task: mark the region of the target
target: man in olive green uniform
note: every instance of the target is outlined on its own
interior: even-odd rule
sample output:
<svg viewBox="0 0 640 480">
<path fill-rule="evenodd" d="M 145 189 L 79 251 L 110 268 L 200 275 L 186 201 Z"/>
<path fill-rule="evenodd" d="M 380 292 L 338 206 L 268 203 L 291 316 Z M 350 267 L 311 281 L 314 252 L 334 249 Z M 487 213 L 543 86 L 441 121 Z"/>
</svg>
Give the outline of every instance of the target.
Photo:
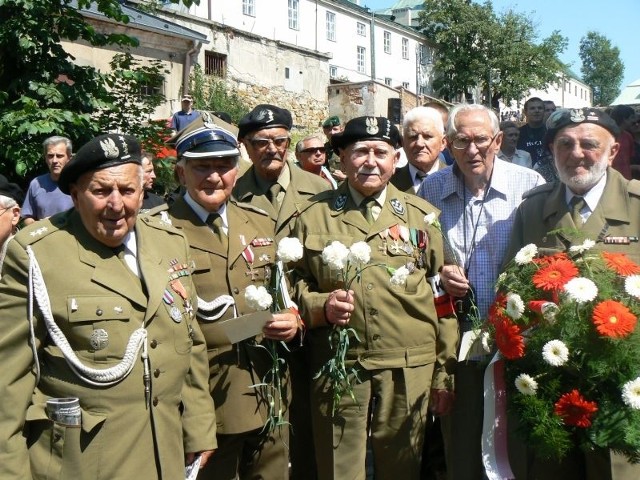
<svg viewBox="0 0 640 480">
<path fill-rule="evenodd" d="M 343 129 L 339 116 L 329 116 L 322 124 L 322 128 L 327 140 L 325 144 L 326 156 L 325 166 L 329 169 L 332 174 L 334 179 L 339 183 L 345 179 L 345 173 L 343 172 L 341 162 L 338 153 L 334 151 L 331 145 L 331 139 L 334 134 L 339 134 Z"/>
<path fill-rule="evenodd" d="M 359 117 L 348 122 L 343 132 L 333 137 L 332 144 L 339 152 L 347 173 L 347 181 L 336 190 L 316 195 L 312 204 L 298 220 L 294 232 L 304 245 L 305 255 L 295 270 L 295 289 L 302 315 L 309 329 L 312 371 L 317 372 L 335 354 L 328 338 L 333 326 L 354 328 L 360 340 L 351 339 L 347 355 L 347 364 L 356 368 L 360 382 L 354 386 L 355 403 L 348 395 L 343 395 L 332 417 L 333 390 L 324 374 L 315 379 L 312 388 L 312 409 L 319 479 L 364 479 L 367 433 L 370 429 L 375 475 L 378 479 L 400 478 L 409 480 L 419 478 L 422 446 L 430 392 L 434 401 L 433 412 L 439 415 L 449 410 L 451 401 L 448 369 L 454 364 L 458 337 L 457 322 L 447 295 L 439 287 L 438 269 L 443 265 L 443 241 L 440 231 L 425 222 L 425 215 L 439 213 L 432 205 L 414 195 L 399 191 L 388 183 L 398 160 L 399 131 L 384 117 Z M 364 269 L 349 291 L 344 291 L 337 272 L 323 263 L 322 252 L 327 245 L 336 240 L 347 246 L 365 241 L 371 249 L 371 267 Z M 397 270 L 404 266 L 409 273 L 404 284 L 392 285 L 386 266 Z M 371 215 L 362 212 L 364 203 L 371 203 Z"/>
<path fill-rule="evenodd" d="M 142 199 L 142 175 L 139 144 L 132 136 L 103 134 L 87 143 L 66 166 L 58 182 L 62 191 L 72 196 L 75 208 L 25 228 L 10 241 L 0 284 L 0 307 L 4 315 L 0 327 L 0 355 L 4 368 L 0 389 L 3 407 L 0 411 L 0 478 L 22 479 L 43 478 L 84 479 L 184 479 L 186 462 L 191 463 L 199 451 L 203 465 L 216 447 L 214 406 L 207 391 L 207 364 L 205 340 L 192 312 L 196 297 L 190 273 L 187 241 L 180 232 L 151 218 L 137 219 Z M 74 399 L 66 408 L 54 405 L 56 399 Z"/>
<path fill-rule="evenodd" d="M 640 182 L 626 179 L 610 166 L 618 150 L 616 138 L 619 133 L 618 125 L 606 114 L 593 108 L 562 109 L 552 113 L 547 121 L 547 142 L 553 154 L 560 181 L 538 187 L 523 195 L 525 199 L 517 211 L 507 260 L 512 258 L 526 244 L 533 243 L 550 253 L 567 250 L 568 246 L 582 244 L 586 238 L 596 241 L 594 249 L 625 254 L 636 263 L 640 263 L 640 251 L 638 240 L 640 233 Z M 536 456 L 533 450 L 529 450 L 529 458 L 511 459 L 514 472 L 523 471 L 517 478 L 579 480 L 634 480 L 640 478 L 640 465 L 628 463 L 623 456 L 601 449 L 586 455 L 576 448 L 562 463 L 544 460 Z"/>
<path fill-rule="evenodd" d="M 207 344 L 210 370 L 210 391 L 216 407 L 218 449 L 198 478 L 224 480 L 257 478 L 278 480 L 287 478 L 288 458 L 286 449 L 288 425 L 271 431 L 267 427 L 269 401 L 263 389 L 251 386 L 262 383 L 272 362 L 266 347 L 269 341 L 290 341 L 296 334 L 299 326 L 298 317 L 289 311 L 273 315 L 262 331 L 267 340 L 254 336 L 233 344 L 229 341 L 220 322 L 254 312 L 247 304 L 245 293 L 247 286 L 265 286 L 275 260 L 274 222 L 267 213 L 251 205 L 238 202 L 230 196 L 238 171 L 239 150 L 236 139 L 230 132 L 197 119 L 182 131 L 175 146 L 178 156 L 177 173 L 187 192 L 168 208 L 168 220 L 187 236 L 194 265 L 193 277 L 198 297 L 197 316 Z M 276 403 L 275 408 L 286 408 L 286 384 L 282 393 L 285 404 L 281 406 Z M 277 392 L 265 392 L 277 399 Z M 160 213 L 167 218 L 165 210 Z"/>
<path fill-rule="evenodd" d="M 289 132 L 292 126 L 292 118 L 289 111 L 270 104 L 263 104 L 257 106 L 248 114 L 240 120 L 238 138 L 245 146 L 252 163 L 251 167 L 239 178 L 232 194 L 241 202 L 248 203 L 269 213 L 275 224 L 275 239 L 278 241 L 290 235 L 295 222 L 311 196 L 331 188 L 328 183 L 318 176 L 296 167 L 292 168 L 287 160 L 287 150 L 290 145 Z M 313 480 L 315 469 L 315 459 L 313 455 L 313 440 L 308 403 L 310 382 L 306 348 L 297 348 L 285 354 L 291 370 L 293 396 L 290 411 L 290 419 L 292 426 L 290 453 L 292 466 L 291 473 L 294 480 Z"/>
</svg>

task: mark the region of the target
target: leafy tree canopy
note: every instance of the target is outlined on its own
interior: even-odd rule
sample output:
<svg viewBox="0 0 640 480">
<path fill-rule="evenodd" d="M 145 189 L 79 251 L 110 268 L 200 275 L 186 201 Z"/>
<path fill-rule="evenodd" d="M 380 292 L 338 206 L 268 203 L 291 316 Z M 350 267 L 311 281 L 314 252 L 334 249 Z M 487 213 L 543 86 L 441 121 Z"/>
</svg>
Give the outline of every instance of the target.
<svg viewBox="0 0 640 480">
<path fill-rule="evenodd" d="M 433 83 L 436 91 L 446 99 L 451 100 L 470 93 L 473 88 L 480 86 L 485 93 L 485 99 L 491 97 L 491 104 L 496 108 L 500 99 L 506 102 L 521 99 L 530 88 L 545 88 L 558 79 L 557 74 L 565 69 L 557 57 L 567 47 L 567 40 L 556 31 L 539 43 L 537 30 L 530 17 L 512 10 L 499 14 L 495 14 L 491 0 L 481 4 L 465 0 L 426 0 L 421 14 L 421 24 L 424 34 L 437 45 L 435 63 L 436 78 Z"/>
<path fill-rule="evenodd" d="M 579 53 L 582 63 L 581 70 L 584 82 L 592 88 L 593 94 L 593 104 L 598 105 L 608 105 L 618 96 L 624 73 L 624 66 L 620 58 L 620 51 L 618 47 L 613 46 L 608 38 L 594 31 L 590 31 L 580 41 Z"/>
</svg>

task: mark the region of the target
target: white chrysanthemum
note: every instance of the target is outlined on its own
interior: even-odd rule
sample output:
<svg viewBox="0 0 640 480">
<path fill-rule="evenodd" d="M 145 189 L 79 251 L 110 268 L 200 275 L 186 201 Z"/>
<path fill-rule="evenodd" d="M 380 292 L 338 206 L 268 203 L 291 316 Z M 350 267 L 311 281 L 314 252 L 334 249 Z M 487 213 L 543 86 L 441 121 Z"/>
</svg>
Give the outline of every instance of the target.
<svg viewBox="0 0 640 480">
<path fill-rule="evenodd" d="M 349 262 L 357 268 L 361 267 L 369 263 L 371 256 L 371 248 L 366 242 L 361 241 L 359 242 L 353 243 L 349 249 L 349 253 L 348 258 Z"/>
<path fill-rule="evenodd" d="M 256 287 L 255 285 L 249 285 L 245 291 L 245 298 L 248 307 L 252 309 L 257 311 L 266 310 L 271 307 L 273 300 L 267 289 L 263 286 Z"/>
<path fill-rule="evenodd" d="M 278 244 L 277 250 L 276 254 L 278 259 L 285 263 L 296 261 L 300 260 L 303 255 L 303 247 L 299 239 L 292 237 L 284 237 Z"/>
<path fill-rule="evenodd" d="M 410 274 L 410 270 L 405 266 L 403 266 L 395 270 L 390 280 L 390 283 L 395 286 L 405 286 L 407 279 Z"/>
<path fill-rule="evenodd" d="M 622 398 L 625 404 L 634 409 L 640 409 L 640 377 L 625 383 L 622 390 Z"/>
<path fill-rule="evenodd" d="M 334 241 L 322 250 L 322 258 L 324 263 L 334 270 L 341 270 L 345 268 L 349 254 L 349 249 L 345 245 L 338 241 Z"/>
<path fill-rule="evenodd" d="M 496 292 L 500 289 L 499 288 L 501 285 L 505 280 L 507 276 L 507 273 L 505 272 L 501 272 L 498 277 L 495 285 L 494 288 Z"/>
<path fill-rule="evenodd" d="M 595 241 L 588 239 L 587 239 L 580 245 L 571 246 L 568 250 L 572 253 L 583 253 L 588 250 L 589 250 L 595 246 Z"/>
<path fill-rule="evenodd" d="M 436 225 L 437 219 L 435 212 L 432 212 L 424 216 L 424 221 L 427 225 L 434 226 Z"/>
<path fill-rule="evenodd" d="M 524 373 L 517 376 L 515 381 L 515 385 L 518 390 L 521 394 L 526 395 L 532 396 L 536 394 L 538 385 L 535 379 L 529 375 Z"/>
<path fill-rule="evenodd" d="M 568 361 L 569 351 L 565 343 L 559 340 L 551 340 L 544 345 L 542 351 L 543 359 L 549 364 L 553 366 L 562 366 Z"/>
<path fill-rule="evenodd" d="M 511 318 L 515 320 L 521 318 L 523 313 L 524 313 L 525 307 L 521 297 L 515 293 L 508 293 L 507 296 L 506 310 L 506 314 Z"/>
<path fill-rule="evenodd" d="M 521 248 L 518 252 L 515 257 L 515 262 L 519 265 L 524 265 L 530 263 L 536 255 L 538 251 L 536 244 L 528 244 Z"/>
<path fill-rule="evenodd" d="M 487 331 L 483 331 L 481 335 L 481 343 L 482 347 L 485 352 L 490 353 L 492 352 L 492 347 L 490 343 L 491 338 L 489 332 Z"/>
<path fill-rule="evenodd" d="M 626 293 L 636 298 L 640 299 L 640 275 L 632 275 L 625 278 L 625 289 Z"/>
<path fill-rule="evenodd" d="M 582 277 L 578 277 L 570 280 L 565 284 L 564 289 L 567 292 L 570 299 L 578 303 L 584 303 L 592 301 L 597 297 L 598 289 L 595 283 L 590 279 Z"/>
</svg>

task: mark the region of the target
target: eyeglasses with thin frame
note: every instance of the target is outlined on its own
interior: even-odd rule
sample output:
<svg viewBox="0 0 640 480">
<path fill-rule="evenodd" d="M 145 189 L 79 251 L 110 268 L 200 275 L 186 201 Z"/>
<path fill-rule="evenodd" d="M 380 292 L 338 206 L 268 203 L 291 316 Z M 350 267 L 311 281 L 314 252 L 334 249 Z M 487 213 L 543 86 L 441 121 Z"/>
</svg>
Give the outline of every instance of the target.
<svg viewBox="0 0 640 480">
<path fill-rule="evenodd" d="M 326 152 L 326 148 L 323 146 L 321 147 L 312 147 L 306 148 L 301 150 L 301 153 L 311 153 L 315 154 L 317 152 L 324 153 Z"/>
<path fill-rule="evenodd" d="M 493 142 L 500 132 L 491 137 L 481 135 L 472 139 L 465 137 L 455 137 L 452 142 L 453 148 L 459 150 L 466 150 L 472 142 L 479 150 L 488 148 Z"/>
<path fill-rule="evenodd" d="M 2 211 L 0 214 L 0 216 L 2 216 L 9 210 L 13 208 L 14 207 L 7 207 L 3 209 L 1 209 Z"/>
<path fill-rule="evenodd" d="M 281 148 L 286 147 L 290 137 L 286 136 L 281 136 L 283 137 L 269 138 L 253 137 L 249 141 L 254 149 L 258 149 L 259 150 L 267 148 L 270 143 L 274 144 L 276 148 Z"/>
</svg>

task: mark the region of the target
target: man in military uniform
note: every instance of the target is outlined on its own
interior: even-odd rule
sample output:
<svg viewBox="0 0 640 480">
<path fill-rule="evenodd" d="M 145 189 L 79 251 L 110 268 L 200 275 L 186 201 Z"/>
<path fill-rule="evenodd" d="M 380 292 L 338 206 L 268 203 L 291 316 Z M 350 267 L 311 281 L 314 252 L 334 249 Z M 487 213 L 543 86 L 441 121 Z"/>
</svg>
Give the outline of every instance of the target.
<svg viewBox="0 0 640 480">
<path fill-rule="evenodd" d="M 339 116 L 330 116 L 322 123 L 323 132 L 328 141 L 325 143 L 326 155 L 325 166 L 328 168 L 337 182 L 341 182 L 346 178 L 342 168 L 339 156 L 333 149 L 331 145 L 331 139 L 334 134 L 339 134 L 343 129 Z"/>
<path fill-rule="evenodd" d="M 7 243 L 10 238 L 16 233 L 18 224 L 20 219 L 20 205 L 23 201 L 24 195 L 21 188 L 17 184 L 9 182 L 4 175 L 0 175 L 0 270 L 2 265 L 6 251 Z"/>
<path fill-rule="evenodd" d="M 596 241 L 594 249 L 625 254 L 636 263 L 640 263 L 640 249 L 637 244 L 640 233 L 640 182 L 626 179 L 610 166 L 619 148 L 616 139 L 619 133 L 618 125 L 605 113 L 592 108 L 556 110 L 548 119 L 546 143 L 553 153 L 560 182 L 543 185 L 527 193 L 516 214 L 507 261 L 512 258 L 526 244 L 534 243 L 543 251 L 554 253 L 582 243 L 587 239 Z M 515 472 L 522 472 L 518 478 L 544 479 L 559 478 L 570 480 L 634 480 L 640 478 L 640 465 L 628 463 L 624 457 L 612 451 L 597 449 L 587 455 L 576 449 L 560 463 L 538 457 L 533 449 L 528 451 L 529 458 L 510 458 Z M 511 446 L 518 445 L 518 438 L 510 440 Z"/>
<path fill-rule="evenodd" d="M 297 333 L 299 324 L 297 315 L 289 311 L 273 314 L 263 329 L 265 340 L 256 336 L 231 344 L 221 322 L 254 312 L 248 305 L 245 295 L 247 287 L 267 285 L 276 256 L 274 221 L 264 210 L 237 201 L 230 195 L 238 173 L 239 150 L 236 138 L 228 131 L 197 119 L 181 132 L 176 144 L 178 157 L 177 172 L 181 182 L 186 188 L 186 193 L 161 214 L 185 234 L 190 244 L 191 257 L 195 263 L 193 277 L 198 297 L 197 315 L 207 343 L 210 371 L 210 391 L 216 407 L 218 449 L 198 478 L 223 480 L 258 478 L 279 480 L 287 478 L 288 458 L 286 449 L 288 426 L 272 429 L 267 426 L 269 403 L 261 388 L 251 386 L 262 383 L 272 363 L 267 342 L 291 340 Z M 277 400 L 278 392 L 267 392 Z M 281 394 L 286 403 L 286 388 Z"/>
<path fill-rule="evenodd" d="M 332 137 L 332 146 L 338 150 L 347 174 L 347 180 L 337 190 L 315 195 L 313 202 L 298 220 L 294 232 L 304 245 L 305 255 L 294 271 L 296 298 L 309 331 L 313 373 L 317 372 L 336 352 L 329 339 L 332 327 L 353 328 L 360 340 L 351 339 L 346 356 L 348 365 L 356 368 L 359 381 L 354 387 L 355 403 L 349 395 L 342 396 L 332 416 L 333 388 L 324 374 L 313 380 L 311 401 L 319 479 L 364 478 L 367 433 L 370 428 L 376 478 L 419 479 L 424 428 L 431 391 L 434 414 L 446 413 L 450 405 L 449 367 L 455 364 L 455 351 L 458 338 L 457 322 L 447 296 L 439 287 L 438 271 L 444 260 L 442 235 L 436 228 L 425 221 L 425 215 L 439 213 L 432 205 L 412 194 L 401 192 L 388 183 L 399 157 L 396 151 L 400 138 L 397 128 L 385 117 L 359 117 L 348 122 L 343 132 Z M 351 290 L 344 290 L 338 273 L 323 262 L 323 249 L 336 239 L 348 247 L 356 242 L 366 242 L 371 249 L 370 265 L 351 286 Z M 387 267 L 394 269 L 406 268 L 407 278 L 404 284 L 392 285 Z"/>
<path fill-rule="evenodd" d="M 137 219 L 142 197 L 142 175 L 139 144 L 133 137 L 113 134 L 100 136 L 87 143 L 66 166 L 59 180 L 60 189 L 73 198 L 74 208 L 21 230 L 9 244 L 0 282 L 0 305 L 5 321 L 0 323 L 0 358 L 5 366 L 0 388 L 3 407 L 0 411 L 0 477 L 16 479 L 49 478 L 82 479 L 184 479 L 186 462 L 191 463 L 199 451 L 203 465 L 216 447 L 214 406 L 207 392 L 208 373 L 205 340 L 192 312 L 196 297 L 190 272 L 187 241 L 180 232 L 151 218 Z"/>
<path fill-rule="evenodd" d="M 290 144 L 289 130 L 292 126 L 292 118 L 289 111 L 272 105 L 264 104 L 257 106 L 248 114 L 240 120 L 238 138 L 245 146 L 252 163 L 251 167 L 239 178 L 233 191 L 233 195 L 239 201 L 267 211 L 275 223 L 275 236 L 276 242 L 289 235 L 296 221 L 311 196 L 331 188 L 327 182 L 318 176 L 296 167 L 291 168 L 287 159 L 287 150 Z M 292 477 L 306 480 L 313 478 L 315 463 L 312 453 L 313 438 L 307 399 L 309 395 L 309 368 L 305 357 L 306 349 L 300 348 L 287 354 L 287 360 L 291 369 L 293 396 L 290 413 L 292 427 L 291 455 Z"/>
</svg>

